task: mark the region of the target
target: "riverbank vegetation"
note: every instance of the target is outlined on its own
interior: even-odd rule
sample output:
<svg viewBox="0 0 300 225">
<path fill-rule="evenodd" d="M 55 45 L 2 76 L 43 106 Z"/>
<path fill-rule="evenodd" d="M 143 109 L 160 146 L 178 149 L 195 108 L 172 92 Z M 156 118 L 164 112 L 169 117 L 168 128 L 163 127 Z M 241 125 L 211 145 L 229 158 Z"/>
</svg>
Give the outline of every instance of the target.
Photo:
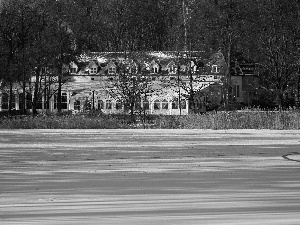
<svg viewBox="0 0 300 225">
<path fill-rule="evenodd" d="M 257 109 L 234 111 L 227 111 L 209 112 L 204 114 L 184 115 L 156 115 L 136 116 L 136 119 L 133 123 L 131 116 L 122 114 L 114 115 L 107 115 L 97 111 L 93 111 L 75 114 L 70 113 L 52 114 L 39 114 L 35 117 L 27 116 L 0 117 L 0 129 L 212 129 L 216 130 L 225 129 L 261 129 L 284 130 L 296 130 L 300 129 L 300 110 L 291 108 L 287 110 L 280 110 L 264 111 Z"/>
</svg>

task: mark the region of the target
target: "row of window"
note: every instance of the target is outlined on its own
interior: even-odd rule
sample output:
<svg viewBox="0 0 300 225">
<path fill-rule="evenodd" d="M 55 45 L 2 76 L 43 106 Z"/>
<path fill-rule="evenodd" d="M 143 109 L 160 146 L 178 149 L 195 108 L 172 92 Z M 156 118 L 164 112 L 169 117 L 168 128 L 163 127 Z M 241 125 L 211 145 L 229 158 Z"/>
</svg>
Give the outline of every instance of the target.
<svg viewBox="0 0 300 225">
<path fill-rule="evenodd" d="M 176 73 L 178 68 L 175 66 L 170 66 L 168 69 L 169 73 L 174 74 Z M 217 65 L 213 65 L 212 68 L 211 72 L 214 73 L 220 73 L 220 69 Z M 116 72 L 116 67 L 114 66 L 112 66 L 108 68 L 108 73 L 111 74 L 115 74 Z M 159 73 L 159 67 L 157 66 L 153 66 L 151 69 L 151 73 L 155 73 L 155 74 Z M 88 73 L 92 74 L 96 74 L 97 72 L 97 67 L 90 67 L 90 71 Z M 130 73 L 137 73 L 137 70 L 138 69 L 130 67 L 132 68 L 127 68 L 127 72 Z M 73 74 L 77 72 L 77 68 L 75 68 L 71 67 L 70 70 L 71 73 Z"/>
<path fill-rule="evenodd" d="M 121 110 L 125 107 L 124 104 L 120 101 L 113 102 L 112 100 L 98 100 L 97 105 L 93 106 L 98 109 L 109 110 L 113 110 L 113 109 L 117 110 Z M 171 103 L 166 100 L 161 101 L 156 99 L 153 103 L 153 109 L 156 110 L 166 110 L 170 108 L 171 106 L 171 109 L 179 109 L 179 103 L 178 99 L 174 99 Z M 135 102 L 133 107 L 137 110 L 139 109 L 150 110 L 150 102 L 148 101 L 144 101 L 140 102 Z M 74 103 L 74 110 L 81 110 L 81 107 L 85 107 L 85 109 L 92 109 L 92 104 L 84 104 L 86 103 L 79 101 L 81 100 L 76 100 Z M 182 99 L 180 103 L 181 107 L 181 109 L 186 109 L 186 100 Z"/>
<path fill-rule="evenodd" d="M 9 106 L 9 96 L 7 93 L 3 93 L 2 95 L 2 99 L 1 104 L 2 110 L 8 110 Z M 36 109 L 49 109 L 49 101 L 45 101 L 43 102 L 42 98 L 41 98 L 37 100 L 36 105 Z M 67 109 L 67 95 L 66 93 L 62 93 L 61 98 L 61 108 L 63 109 Z M 26 97 L 26 109 L 32 109 L 32 96 L 31 94 L 27 94 Z M 16 101 L 15 103 L 16 96 L 14 93 L 11 97 L 11 107 L 13 110 L 16 106 Z M 23 93 L 20 93 L 19 96 L 19 109 L 22 109 L 23 107 Z M 54 97 L 54 109 L 57 109 L 57 94 L 55 94 Z M 44 106 L 43 108 L 43 104 L 44 102 Z"/>
<path fill-rule="evenodd" d="M 92 107 L 97 107 L 95 108 L 100 109 L 113 110 L 111 109 L 122 110 L 125 106 L 121 101 L 103 100 L 98 100 L 97 106 L 92 106 L 91 102 L 88 103 L 80 102 L 80 100 L 76 100 L 74 103 L 74 110 L 81 110 L 83 106 L 85 110 L 86 109 L 92 109 Z M 153 109 L 158 110 L 179 109 L 179 105 L 181 105 L 181 109 L 186 109 L 186 100 L 182 98 L 180 102 L 179 102 L 178 98 L 175 98 L 170 102 L 165 99 L 161 101 L 157 99 L 153 103 Z M 150 110 L 150 101 L 143 101 L 141 102 L 135 102 L 134 107 L 137 111 L 139 109 Z M 50 109 L 49 101 L 42 101 L 42 99 L 39 99 L 36 104 L 36 109 Z M 2 110 L 8 110 L 9 99 L 8 94 L 4 93 L 2 96 Z M 62 93 L 61 100 L 61 109 L 68 109 L 68 102 L 66 93 Z M 26 109 L 32 109 L 32 95 L 28 94 L 26 96 Z M 19 95 L 19 108 L 22 109 L 23 107 L 23 95 L 21 92 Z M 57 109 L 58 107 L 57 95 L 55 93 L 54 98 L 54 109 Z M 16 105 L 15 100 L 15 95 L 12 96 L 11 106 L 13 109 Z"/>
</svg>

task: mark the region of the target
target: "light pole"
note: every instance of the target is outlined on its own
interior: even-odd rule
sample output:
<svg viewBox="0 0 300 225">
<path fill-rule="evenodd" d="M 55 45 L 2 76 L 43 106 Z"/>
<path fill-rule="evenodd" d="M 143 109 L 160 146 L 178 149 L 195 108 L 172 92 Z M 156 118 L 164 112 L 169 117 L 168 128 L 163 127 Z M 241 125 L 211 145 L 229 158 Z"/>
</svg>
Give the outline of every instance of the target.
<svg viewBox="0 0 300 225">
<path fill-rule="evenodd" d="M 95 103 L 94 105 L 95 101 L 95 90 L 91 90 L 92 94 L 92 109 L 95 110 Z"/>
<path fill-rule="evenodd" d="M 296 64 L 298 68 L 297 75 L 298 73 L 297 88 L 297 97 L 295 101 L 295 103 L 297 108 L 300 108 L 300 95 L 299 97 L 300 93 L 300 59 L 298 59 L 296 63 Z"/>
</svg>

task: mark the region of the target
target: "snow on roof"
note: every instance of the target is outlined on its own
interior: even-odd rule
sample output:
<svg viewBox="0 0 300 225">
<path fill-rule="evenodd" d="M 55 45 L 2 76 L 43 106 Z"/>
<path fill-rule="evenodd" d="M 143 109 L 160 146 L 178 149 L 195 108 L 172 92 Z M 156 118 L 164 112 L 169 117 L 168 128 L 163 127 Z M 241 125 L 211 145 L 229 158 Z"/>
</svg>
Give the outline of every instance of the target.
<svg viewBox="0 0 300 225">
<path fill-rule="evenodd" d="M 158 52 L 149 52 L 149 55 L 154 57 L 166 59 L 174 58 L 176 56 L 170 53 Z"/>
<path fill-rule="evenodd" d="M 107 62 L 107 58 L 101 57 L 97 57 L 98 64 L 99 63 L 106 63 Z"/>
</svg>

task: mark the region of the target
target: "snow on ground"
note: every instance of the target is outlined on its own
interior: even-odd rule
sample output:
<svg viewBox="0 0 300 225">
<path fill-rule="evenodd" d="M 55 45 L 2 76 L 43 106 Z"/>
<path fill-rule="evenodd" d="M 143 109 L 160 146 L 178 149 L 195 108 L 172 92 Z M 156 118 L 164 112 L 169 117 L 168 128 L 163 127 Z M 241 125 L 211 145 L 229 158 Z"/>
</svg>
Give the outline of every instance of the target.
<svg viewBox="0 0 300 225">
<path fill-rule="evenodd" d="M 190 225 L 194 224 L 217 225 L 251 225 L 255 224 L 266 225 L 300 225 L 300 191 L 299 162 L 290 159 L 299 160 L 300 137 L 299 131 L 237 130 L 216 131 L 212 130 L 0 130 L 0 172 L 1 176 L 0 189 L 0 224 L 10 225 L 91 224 L 161 224 L 168 225 L 181 224 Z"/>
</svg>

